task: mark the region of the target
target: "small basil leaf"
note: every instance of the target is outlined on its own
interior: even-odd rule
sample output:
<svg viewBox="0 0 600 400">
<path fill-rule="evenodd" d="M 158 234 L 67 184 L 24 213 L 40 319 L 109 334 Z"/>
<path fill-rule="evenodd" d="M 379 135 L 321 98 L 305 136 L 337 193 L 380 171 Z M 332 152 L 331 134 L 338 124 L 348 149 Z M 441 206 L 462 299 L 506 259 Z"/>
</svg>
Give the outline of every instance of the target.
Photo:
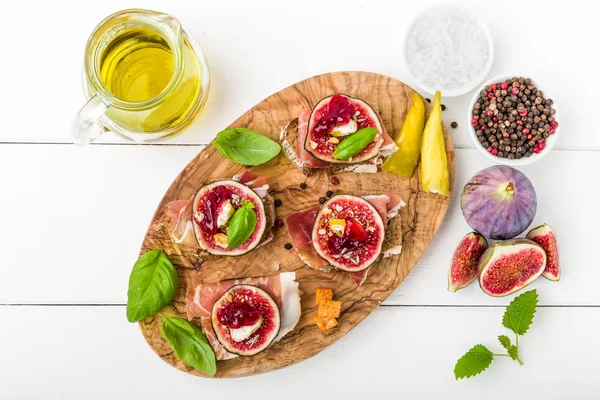
<svg viewBox="0 0 600 400">
<path fill-rule="evenodd" d="M 256 228 L 257 222 L 257 216 L 254 210 L 254 204 L 251 202 L 244 201 L 242 207 L 236 210 L 229 223 L 227 230 L 228 249 L 234 249 L 238 247 L 246 241 L 252 235 Z"/>
<path fill-rule="evenodd" d="M 345 160 L 357 154 L 358 154 L 374 140 L 378 132 L 376 128 L 372 127 L 368 127 L 359 130 L 345 139 L 338 145 L 333 153 L 333 158 Z"/>
<path fill-rule="evenodd" d="M 171 302 L 174 296 L 175 290 L 178 284 L 178 275 L 176 269 L 162 250 L 151 250 L 142 255 L 136 262 L 130 274 L 126 312 L 127 318 L 129 322 L 135 322 L 143 319 L 156 313 Z"/>
<path fill-rule="evenodd" d="M 186 319 L 163 317 L 163 321 L 161 327 L 161 335 L 167 341 L 177 357 L 183 362 L 199 371 L 211 376 L 216 375 L 216 360 L 214 352 L 208 341 L 202 331 Z"/>
<path fill-rule="evenodd" d="M 261 134 L 257 133 L 245 128 L 229 128 L 218 133 L 212 144 L 219 152 L 223 156 L 239 164 L 246 165 L 259 165 L 268 161 L 279 154 L 281 148 L 279 144 Z"/>
</svg>

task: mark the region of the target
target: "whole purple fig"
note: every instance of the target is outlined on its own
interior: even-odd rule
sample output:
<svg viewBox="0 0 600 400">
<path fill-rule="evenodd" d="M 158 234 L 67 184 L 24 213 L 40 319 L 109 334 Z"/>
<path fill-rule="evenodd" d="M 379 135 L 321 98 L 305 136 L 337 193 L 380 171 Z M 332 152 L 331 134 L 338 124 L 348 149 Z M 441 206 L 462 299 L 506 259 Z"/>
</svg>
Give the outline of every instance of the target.
<svg viewBox="0 0 600 400">
<path fill-rule="evenodd" d="M 487 238 L 498 240 L 504 240 L 513 238 L 525 231 L 533 220 L 536 212 L 537 204 L 536 193 L 530 181 L 525 174 L 509 166 L 497 165 L 485 169 L 474 175 L 464 188 L 461 197 L 461 207 L 464 217 L 471 228 Z"/>
</svg>

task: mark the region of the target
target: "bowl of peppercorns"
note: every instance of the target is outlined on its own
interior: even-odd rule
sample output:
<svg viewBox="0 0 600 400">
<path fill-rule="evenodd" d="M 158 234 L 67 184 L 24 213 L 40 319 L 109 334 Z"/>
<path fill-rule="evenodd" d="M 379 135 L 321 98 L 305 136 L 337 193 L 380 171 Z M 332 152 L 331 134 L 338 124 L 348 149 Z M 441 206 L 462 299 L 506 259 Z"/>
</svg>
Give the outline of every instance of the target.
<svg viewBox="0 0 600 400">
<path fill-rule="evenodd" d="M 552 99 L 545 96 L 532 79 L 510 75 L 506 75 L 493 78 L 484 84 L 482 88 L 474 97 L 470 104 L 468 122 L 470 127 L 469 132 L 477 148 L 481 150 L 488 158 L 498 163 L 517 166 L 530 164 L 544 157 L 552 148 L 557 138 L 559 121 L 558 113 Z"/>
</svg>

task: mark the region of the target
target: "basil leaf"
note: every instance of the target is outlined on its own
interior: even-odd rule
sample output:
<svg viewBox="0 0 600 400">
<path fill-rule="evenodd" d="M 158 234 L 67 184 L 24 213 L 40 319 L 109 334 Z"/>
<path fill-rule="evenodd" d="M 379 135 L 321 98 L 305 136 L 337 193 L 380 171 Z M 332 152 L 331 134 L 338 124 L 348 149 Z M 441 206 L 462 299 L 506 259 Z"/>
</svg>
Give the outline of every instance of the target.
<svg viewBox="0 0 600 400">
<path fill-rule="evenodd" d="M 178 275 L 176 269 L 162 250 L 151 250 L 142 255 L 136 262 L 130 274 L 126 312 L 127 318 L 129 322 L 136 322 L 156 313 L 170 303 L 174 296 L 175 290 L 178 284 Z"/>
<path fill-rule="evenodd" d="M 163 321 L 161 327 L 161 335 L 167 341 L 177 357 L 183 362 L 199 371 L 211 376 L 216 375 L 216 360 L 214 352 L 208 341 L 202 331 L 186 319 L 163 317 Z"/>
<path fill-rule="evenodd" d="M 229 128 L 218 133 L 212 144 L 219 152 L 223 156 L 239 164 L 248 165 L 259 165 L 268 161 L 279 154 L 281 148 L 279 144 L 261 134 L 257 133 L 245 128 Z"/>
<path fill-rule="evenodd" d="M 229 223 L 227 230 L 228 249 L 235 249 L 245 242 L 252 234 L 255 230 L 257 223 L 257 216 L 254 210 L 254 205 L 252 202 L 244 201 L 242 202 L 243 206 L 236 210 Z"/>
<path fill-rule="evenodd" d="M 333 153 L 333 158 L 345 160 L 357 154 L 358 154 L 374 140 L 378 132 L 376 128 L 372 127 L 368 127 L 359 130 L 342 141 L 337 147 Z"/>
</svg>

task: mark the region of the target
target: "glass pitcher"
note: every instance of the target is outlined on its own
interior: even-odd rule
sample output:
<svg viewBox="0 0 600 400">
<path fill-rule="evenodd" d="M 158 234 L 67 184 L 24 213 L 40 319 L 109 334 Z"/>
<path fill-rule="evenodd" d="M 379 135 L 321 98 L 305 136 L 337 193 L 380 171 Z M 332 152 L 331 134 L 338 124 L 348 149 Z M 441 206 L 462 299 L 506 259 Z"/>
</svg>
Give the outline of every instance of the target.
<svg viewBox="0 0 600 400">
<path fill-rule="evenodd" d="M 184 32 L 179 21 L 170 15 L 141 9 L 131 9 L 118 12 L 106 18 L 95 28 L 86 45 L 83 76 L 85 93 L 88 101 L 76 116 L 72 134 L 77 143 L 88 143 L 99 136 L 107 129 L 136 141 L 144 141 L 156 139 L 179 132 L 189 124 L 205 103 L 209 87 L 209 73 L 207 63 L 198 44 Z"/>
</svg>

